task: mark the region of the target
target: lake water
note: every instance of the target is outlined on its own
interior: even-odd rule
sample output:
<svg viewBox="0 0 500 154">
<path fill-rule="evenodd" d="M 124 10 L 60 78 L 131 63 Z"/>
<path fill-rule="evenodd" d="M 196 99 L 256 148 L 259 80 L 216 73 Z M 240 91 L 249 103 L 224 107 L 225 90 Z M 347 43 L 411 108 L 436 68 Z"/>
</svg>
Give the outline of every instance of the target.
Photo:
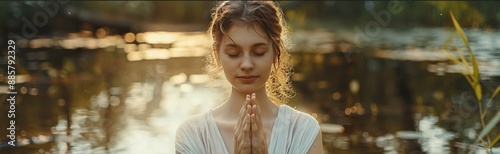
<svg viewBox="0 0 500 154">
<path fill-rule="evenodd" d="M 26 42 L 21 55 L 20 81 L 18 85 L 17 116 L 18 138 L 17 147 L 11 148 L 2 140 L 0 153 L 174 153 L 175 132 L 178 125 L 188 117 L 211 109 L 224 101 L 225 90 L 223 86 L 210 84 L 207 76 L 203 71 L 203 55 L 211 49 L 204 32 L 183 33 L 151 32 L 135 34 L 135 38 L 144 37 L 143 43 L 130 43 L 111 36 L 104 39 L 66 39 L 58 42 L 51 38 Z M 369 42 L 369 46 L 352 43 L 353 33 L 345 32 L 295 32 L 296 45 L 292 48 L 295 64 L 295 74 L 292 78 L 297 95 L 289 104 L 315 116 L 323 124 L 329 124 L 323 135 L 325 152 L 333 153 L 462 153 L 471 142 L 480 127 L 476 102 L 467 82 L 460 73 L 460 67 L 447 62 L 448 53 L 440 48 L 452 30 L 436 28 L 415 28 L 406 30 L 383 30 Z M 467 30 L 466 33 L 478 59 L 485 90 L 496 88 L 500 74 L 500 33 L 496 30 Z M 487 106 L 487 119 L 498 110 L 498 102 Z M 60 47 L 42 45 L 58 43 Z M 453 44 L 461 45 L 457 39 Z M 478 149 L 478 153 L 486 153 Z"/>
</svg>

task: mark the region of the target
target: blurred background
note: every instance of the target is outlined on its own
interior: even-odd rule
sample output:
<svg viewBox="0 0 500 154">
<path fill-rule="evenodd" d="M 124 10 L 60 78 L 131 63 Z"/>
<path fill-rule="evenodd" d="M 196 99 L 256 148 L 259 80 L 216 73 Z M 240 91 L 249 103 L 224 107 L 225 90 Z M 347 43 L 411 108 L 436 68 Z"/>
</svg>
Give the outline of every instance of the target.
<svg viewBox="0 0 500 154">
<path fill-rule="evenodd" d="M 0 1 L 0 44 L 1 48 L 0 71 L 0 153 L 39 153 L 43 154 L 88 153 L 174 153 L 174 139 L 177 126 L 188 117 L 211 109 L 224 101 L 224 87 L 213 84 L 203 70 L 205 55 L 211 51 L 211 43 L 206 31 L 210 18 L 210 10 L 217 2 L 209 1 Z M 471 151 L 475 153 L 500 153 L 498 140 L 499 128 L 494 126 L 483 142 L 474 142 L 486 123 L 499 111 L 498 98 L 490 99 L 499 84 L 500 68 L 500 3 L 493 1 L 428 2 L 424 1 L 279 1 L 285 14 L 294 44 L 291 48 L 294 64 L 293 85 L 297 95 L 287 104 L 317 118 L 321 125 L 325 153 L 465 153 Z M 452 62 L 449 55 L 458 55 L 457 50 L 465 48 L 457 35 L 450 16 L 450 9 L 464 30 L 478 63 L 483 100 L 479 101 L 461 70 L 463 66 Z M 9 145 L 10 110 L 8 80 L 8 39 L 16 42 L 15 68 L 16 72 L 15 99 L 15 147 Z M 451 48 L 442 46 L 452 37 Z M 484 149 L 485 142 L 491 143 L 491 149 Z"/>
</svg>

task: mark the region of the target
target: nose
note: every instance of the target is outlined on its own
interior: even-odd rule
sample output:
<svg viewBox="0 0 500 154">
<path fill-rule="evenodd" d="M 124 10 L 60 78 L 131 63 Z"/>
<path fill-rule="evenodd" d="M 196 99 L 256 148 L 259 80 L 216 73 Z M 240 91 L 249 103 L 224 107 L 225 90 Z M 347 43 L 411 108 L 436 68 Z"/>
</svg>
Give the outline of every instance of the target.
<svg viewBox="0 0 500 154">
<path fill-rule="evenodd" d="M 250 54 L 244 54 L 242 58 L 242 61 L 240 65 L 241 70 L 245 71 L 249 71 L 253 69 L 254 68 L 254 64 L 252 60 L 252 56 L 251 58 Z"/>
</svg>

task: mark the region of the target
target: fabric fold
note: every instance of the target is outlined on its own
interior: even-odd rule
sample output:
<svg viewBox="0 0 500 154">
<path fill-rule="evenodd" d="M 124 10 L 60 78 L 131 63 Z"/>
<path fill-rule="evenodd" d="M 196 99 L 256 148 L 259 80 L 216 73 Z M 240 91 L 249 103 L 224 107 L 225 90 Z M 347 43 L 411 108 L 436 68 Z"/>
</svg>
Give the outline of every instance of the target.
<svg viewBox="0 0 500 154">
<path fill-rule="evenodd" d="M 280 105 L 278 111 L 269 141 L 268 152 L 274 154 L 304 154 L 308 152 L 319 132 L 319 126 L 317 121 L 311 116 L 305 113 L 296 110 L 286 105 Z M 181 124 L 177 130 L 175 143 L 176 151 L 182 154 L 201 154 L 206 153 L 229 154 L 226 147 L 211 110 L 209 111 L 190 118 Z"/>
</svg>

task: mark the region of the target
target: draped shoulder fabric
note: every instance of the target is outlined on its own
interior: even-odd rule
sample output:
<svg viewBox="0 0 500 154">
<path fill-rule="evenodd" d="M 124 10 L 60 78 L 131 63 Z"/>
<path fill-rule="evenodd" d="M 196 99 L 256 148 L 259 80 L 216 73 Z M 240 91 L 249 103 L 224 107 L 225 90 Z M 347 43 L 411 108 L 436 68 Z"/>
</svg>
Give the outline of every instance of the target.
<svg viewBox="0 0 500 154">
<path fill-rule="evenodd" d="M 303 154 L 307 153 L 320 130 L 318 123 L 313 117 L 305 113 L 296 110 L 286 105 L 280 105 L 278 113 L 272 131 L 268 148 L 269 153 L 276 154 Z M 194 116 L 181 124 L 177 130 L 176 135 L 175 147 L 177 152 L 183 154 L 229 154 L 223 140 L 212 114 L 211 110 L 208 112 Z"/>
</svg>

